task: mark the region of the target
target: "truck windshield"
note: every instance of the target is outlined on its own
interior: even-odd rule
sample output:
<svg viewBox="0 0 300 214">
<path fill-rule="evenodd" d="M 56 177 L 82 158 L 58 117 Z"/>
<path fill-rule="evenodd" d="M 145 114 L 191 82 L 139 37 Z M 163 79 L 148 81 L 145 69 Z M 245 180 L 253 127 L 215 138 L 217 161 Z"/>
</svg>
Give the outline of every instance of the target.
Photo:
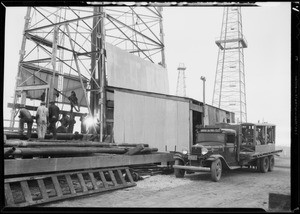
<svg viewBox="0 0 300 214">
<path fill-rule="evenodd" d="M 206 142 L 210 141 L 213 142 L 211 141 L 218 142 L 225 142 L 225 134 L 219 133 L 199 133 L 197 137 L 197 142 Z"/>
</svg>

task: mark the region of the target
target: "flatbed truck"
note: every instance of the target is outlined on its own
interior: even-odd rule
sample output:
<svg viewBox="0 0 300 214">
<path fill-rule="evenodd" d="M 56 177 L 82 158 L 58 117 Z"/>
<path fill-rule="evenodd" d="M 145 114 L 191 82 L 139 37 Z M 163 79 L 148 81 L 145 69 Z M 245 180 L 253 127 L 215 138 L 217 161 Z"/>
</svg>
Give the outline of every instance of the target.
<svg viewBox="0 0 300 214">
<path fill-rule="evenodd" d="M 254 167 L 260 172 L 265 173 L 269 171 L 273 171 L 275 162 L 274 155 L 278 155 L 283 150 L 275 150 L 275 125 L 267 123 L 244 123 L 236 124 L 220 123 L 213 126 L 206 126 L 197 130 L 196 140 L 189 151 L 185 150 L 174 154 L 175 163 L 173 166 L 175 175 L 178 179 L 184 177 L 185 172 L 189 173 L 206 171 L 211 173 L 212 180 L 217 182 L 221 179 L 222 171 L 236 169 L 244 166 L 249 167 Z"/>
</svg>

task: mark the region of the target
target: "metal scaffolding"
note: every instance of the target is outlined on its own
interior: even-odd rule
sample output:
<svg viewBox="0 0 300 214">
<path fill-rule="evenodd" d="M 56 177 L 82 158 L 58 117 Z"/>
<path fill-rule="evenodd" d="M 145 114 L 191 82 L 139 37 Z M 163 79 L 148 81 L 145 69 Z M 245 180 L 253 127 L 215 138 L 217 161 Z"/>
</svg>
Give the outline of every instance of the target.
<svg viewBox="0 0 300 214">
<path fill-rule="evenodd" d="M 180 63 L 177 69 L 178 71 L 177 86 L 176 90 L 176 94 L 177 96 L 181 96 L 186 97 L 186 88 L 185 77 L 186 79 L 185 72 L 186 68 L 184 64 L 182 63 Z"/>
<path fill-rule="evenodd" d="M 164 50 L 162 18 L 162 8 L 158 7 L 100 7 L 28 7 L 25 22 L 16 83 L 11 118 L 11 127 L 13 127 L 17 111 L 17 104 L 25 104 L 27 100 L 40 100 L 44 91 L 46 95 L 46 102 L 54 100 L 61 106 L 70 104 L 68 97 L 71 91 L 75 91 L 78 98 L 79 105 L 88 109 L 90 114 L 98 117 L 100 122 L 100 140 L 105 131 L 106 123 L 106 93 L 105 89 L 107 84 L 106 65 L 107 61 L 105 44 L 109 43 L 143 59 L 166 67 Z M 57 92 L 60 95 L 57 99 Z"/>
<path fill-rule="evenodd" d="M 244 48 L 247 48 L 247 42 L 242 31 L 242 24 L 241 7 L 225 7 L 224 10 L 222 23 L 221 34 L 219 38 L 217 38 L 215 42 L 219 48 L 215 78 L 213 97 L 212 101 L 212 105 L 235 113 L 235 118 L 236 122 L 247 122 L 246 93 L 245 82 L 244 59 Z"/>
</svg>

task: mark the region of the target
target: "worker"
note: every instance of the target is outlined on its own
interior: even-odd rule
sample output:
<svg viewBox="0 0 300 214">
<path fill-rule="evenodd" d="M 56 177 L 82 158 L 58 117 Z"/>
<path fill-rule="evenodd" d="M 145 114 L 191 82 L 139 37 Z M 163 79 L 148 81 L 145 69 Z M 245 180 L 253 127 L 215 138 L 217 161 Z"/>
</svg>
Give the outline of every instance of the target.
<svg viewBox="0 0 300 214">
<path fill-rule="evenodd" d="M 40 98 L 43 103 L 45 100 L 45 91 L 44 91 L 41 96 Z"/>
<path fill-rule="evenodd" d="M 49 123 L 50 123 L 49 127 L 49 131 L 53 133 L 53 139 L 55 140 L 57 139 L 56 130 L 56 122 L 57 122 L 59 118 L 59 114 L 60 110 L 58 106 L 55 105 L 55 101 L 51 101 L 49 107 Z"/>
<path fill-rule="evenodd" d="M 24 129 L 24 123 L 27 123 L 27 139 L 30 139 L 31 137 L 31 132 L 33 123 L 33 119 L 30 112 L 24 107 L 26 106 L 22 104 L 19 113 L 19 119 L 20 117 L 19 124 L 19 133 L 23 135 Z"/>
<path fill-rule="evenodd" d="M 68 129 L 68 133 L 73 133 L 74 125 L 76 122 L 75 117 L 73 112 L 71 112 L 70 115 L 70 117 Z"/>
<path fill-rule="evenodd" d="M 40 105 L 37 109 L 36 118 L 37 127 L 38 139 L 44 139 L 47 129 L 48 118 L 49 116 L 49 111 L 47 107 L 46 108 L 45 103 L 43 100 Z"/>
<path fill-rule="evenodd" d="M 61 125 L 62 126 L 67 128 L 69 124 L 70 119 L 69 116 L 65 113 L 63 113 L 62 118 L 58 121 L 60 121 Z"/>
<path fill-rule="evenodd" d="M 86 125 L 86 121 L 87 113 L 83 114 L 85 115 L 81 115 L 80 119 L 81 123 L 81 132 L 82 134 L 86 134 L 87 132 Z"/>
<path fill-rule="evenodd" d="M 73 91 L 72 91 L 70 96 L 68 98 L 70 101 L 71 107 L 70 112 L 73 112 L 73 108 L 75 108 L 76 112 L 77 111 L 75 106 L 78 106 L 78 99 L 75 92 Z"/>
</svg>

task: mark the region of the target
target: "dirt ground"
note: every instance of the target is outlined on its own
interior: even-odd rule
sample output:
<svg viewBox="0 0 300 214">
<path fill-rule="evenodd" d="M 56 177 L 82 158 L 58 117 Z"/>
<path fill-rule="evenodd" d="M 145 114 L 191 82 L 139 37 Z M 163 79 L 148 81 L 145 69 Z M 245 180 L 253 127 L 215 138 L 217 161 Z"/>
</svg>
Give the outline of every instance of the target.
<svg viewBox="0 0 300 214">
<path fill-rule="evenodd" d="M 104 193 L 91 195 L 73 199 L 41 205 L 38 207 L 107 207 L 166 208 L 182 207 L 187 208 L 261 208 L 268 211 L 269 205 L 269 193 L 276 193 L 290 195 L 291 182 L 290 175 L 290 159 L 276 157 L 274 171 L 266 173 L 261 173 L 257 172 L 253 169 L 243 168 L 227 172 L 223 172 L 221 180 L 218 182 L 211 181 L 210 173 L 198 173 L 185 175 L 185 178 L 175 178 L 175 174 L 165 175 L 155 175 L 137 182 L 137 186 Z"/>
</svg>

